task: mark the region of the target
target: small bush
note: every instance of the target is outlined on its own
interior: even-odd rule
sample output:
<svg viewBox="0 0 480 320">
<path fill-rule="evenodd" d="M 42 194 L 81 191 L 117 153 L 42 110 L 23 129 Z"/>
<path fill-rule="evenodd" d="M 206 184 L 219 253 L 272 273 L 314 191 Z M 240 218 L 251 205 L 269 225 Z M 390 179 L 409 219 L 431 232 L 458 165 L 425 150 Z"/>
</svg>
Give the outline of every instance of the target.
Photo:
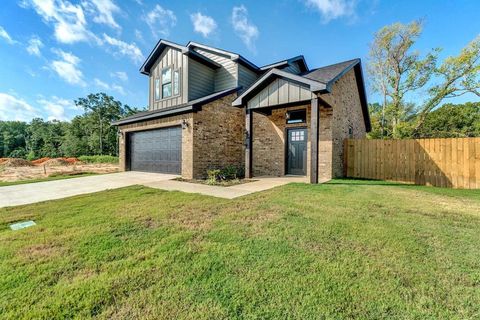
<svg viewBox="0 0 480 320">
<path fill-rule="evenodd" d="M 119 160 L 118 157 L 106 155 L 97 155 L 93 156 L 82 156 L 78 157 L 79 160 L 85 163 L 108 163 L 117 164 Z"/>
<path fill-rule="evenodd" d="M 233 165 L 229 165 L 225 167 L 220 169 L 216 169 L 208 170 L 207 173 L 208 178 L 207 180 L 207 184 L 215 184 L 219 182 L 238 180 L 244 178 L 244 170 L 242 167 L 238 167 Z"/>
<path fill-rule="evenodd" d="M 214 170 L 207 170 L 207 173 L 208 177 L 206 182 L 207 184 L 212 185 L 216 184 L 220 179 L 220 174 L 221 170 L 217 169 L 212 169 Z"/>
</svg>

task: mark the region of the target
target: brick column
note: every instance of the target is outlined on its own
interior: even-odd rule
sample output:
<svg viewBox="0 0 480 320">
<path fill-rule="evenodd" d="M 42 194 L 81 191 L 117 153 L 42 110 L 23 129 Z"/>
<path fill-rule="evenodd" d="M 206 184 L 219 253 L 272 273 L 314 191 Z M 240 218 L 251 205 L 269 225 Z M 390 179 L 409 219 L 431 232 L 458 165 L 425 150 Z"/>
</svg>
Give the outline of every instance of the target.
<svg viewBox="0 0 480 320">
<path fill-rule="evenodd" d="M 318 98 L 311 99 L 311 123 L 310 130 L 311 138 L 310 136 L 311 144 L 311 155 L 310 160 L 311 158 L 310 166 L 311 164 L 310 171 L 310 183 L 314 184 L 318 183 L 318 149 L 319 127 L 319 117 Z"/>
<path fill-rule="evenodd" d="M 252 145 L 253 123 L 253 113 L 250 109 L 249 111 L 245 105 L 246 114 L 245 119 L 245 127 L 246 131 L 245 142 L 245 177 L 248 178 L 252 178 Z"/>
</svg>

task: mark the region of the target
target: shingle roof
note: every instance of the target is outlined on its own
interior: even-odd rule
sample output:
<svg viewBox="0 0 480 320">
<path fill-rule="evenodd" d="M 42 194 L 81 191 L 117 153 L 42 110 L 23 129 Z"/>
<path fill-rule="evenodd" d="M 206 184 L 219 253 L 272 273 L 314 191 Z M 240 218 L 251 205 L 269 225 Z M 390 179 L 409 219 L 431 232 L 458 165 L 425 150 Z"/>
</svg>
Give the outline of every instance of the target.
<svg viewBox="0 0 480 320">
<path fill-rule="evenodd" d="M 360 59 L 353 59 L 350 60 L 323 67 L 318 68 L 302 74 L 300 75 L 306 78 L 317 81 L 327 84 L 335 80 L 348 70 L 355 65 L 360 62 Z"/>
<path fill-rule="evenodd" d="M 238 91 L 242 87 L 236 87 L 217 92 L 188 102 L 183 104 L 168 108 L 158 109 L 160 110 L 147 111 L 139 112 L 131 116 L 123 118 L 119 120 L 112 122 L 112 125 L 121 125 L 156 118 L 194 111 L 201 106 L 220 98 L 230 94 Z"/>
</svg>

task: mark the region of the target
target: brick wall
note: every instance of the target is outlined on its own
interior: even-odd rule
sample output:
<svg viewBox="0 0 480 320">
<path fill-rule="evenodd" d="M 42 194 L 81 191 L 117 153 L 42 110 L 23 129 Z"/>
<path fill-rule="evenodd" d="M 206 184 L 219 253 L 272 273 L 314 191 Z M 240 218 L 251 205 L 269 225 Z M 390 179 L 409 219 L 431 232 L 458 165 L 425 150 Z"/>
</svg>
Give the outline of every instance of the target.
<svg viewBox="0 0 480 320">
<path fill-rule="evenodd" d="M 237 94 L 232 94 L 202 106 L 202 110 L 194 114 L 193 119 L 193 138 L 194 158 L 193 169 L 195 178 L 205 177 L 208 169 L 221 168 L 230 165 L 234 165 L 244 167 L 245 159 L 245 113 L 244 109 L 231 106 L 232 102 L 237 96 Z"/>
<path fill-rule="evenodd" d="M 182 130 L 182 177 L 188 179 L 205 177 L 207 169 L 220 168 L 230 164 L 240 166 L 244 166 L 245 155 L 244 150 L 244 138 L 245 118 L 243 109 L 230 106 L 232 102 L 237 96 L 235 93 L 202 106 L 201 111 L 146 121 L 120 126 L 119 128 L 123 133 L 119 142 L 119 157 L 121 170 L 126 170 L 126 153 L 125 136 L 130 132 L 163 128 L 182 124 L 183 119 L 187 121 L 188 127 Z"/>
<path fill-rule="evenodd" d="M 119 128 L 123 134 L 120 138 L 119 145 L 119 156 L 120 170 L 125 171 L 126 169 L 126 135 L 130 132 L 140 131 L 174 126 L 177 125 L 181 125 L 182 121 L 186 120 L 188 124 L 187 128 L 182 130 L 182 177 L 190 180 L 193 176 L 193 114 L 190 113 L 163 118 L 123 125 L 119 127 Z"/>
<path fill-rule="evenodd" d="M 303 127 L 310 128 L 310 104 L 307 105 L 276 109 L 272 110 L 272 114 L 268 116 L 263 115 L 253 111 L 253 127 L 252 166 L 253 176 L 259 176 L 265 175 L 270 176 L 281 176 L 285 174 L 285 150 L 286 128 Z M 307 122 L 302 124 L 286 124 L 286 120 L 285 115 L 288 110 L 307 109 Z M 308 129 L 307 152 L 307 174 L 309 177 L 310 165 L 310 134 Z"/>
<path fill-rule="evenodd" d="M 322 133 L 320 133 L 319 157 L 321 157 L 321 148 L 326 150 L 331 149 L 332 156 L 331 171 L 332 169 L 331 178 L 343 176 L 343 147 L 344 139 L 349 138 L 349 127 L 353 128 L 353 138 L 364 138 L 366 134 L 366 129 L 359 96 L 354 69 L 349 71 L 334 84 L 331 93 L 320 96 L 332 105 L 333 109 L 329 111 L 331 114 L 331 123 L 329 123 L 331 130 L 331 136 L 322 141 Z M 323 164 L 328 167 L 327 161 Z M 323 172 L 319 169 L 319 173 Z M 322 120 L 320 124 L 322 127 Z"/>
</svg>

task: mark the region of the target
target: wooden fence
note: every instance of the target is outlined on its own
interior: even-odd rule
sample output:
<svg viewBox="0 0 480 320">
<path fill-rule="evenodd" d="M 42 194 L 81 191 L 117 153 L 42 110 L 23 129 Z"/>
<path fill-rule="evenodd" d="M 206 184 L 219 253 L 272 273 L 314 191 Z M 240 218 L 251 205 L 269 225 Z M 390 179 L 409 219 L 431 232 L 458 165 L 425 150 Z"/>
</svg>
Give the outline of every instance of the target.
<svg viewBox="0 0 480 320">
<path fill-rule="evenodd" d="M 480 138 L 446 138 L 448 139 L 388 140 L 345 139 L 344 160 L 345 173 L 346 177 L 376 179 L 407 182 L 422 185 L 469 189 L 480 188 Z"/>
</svg>

